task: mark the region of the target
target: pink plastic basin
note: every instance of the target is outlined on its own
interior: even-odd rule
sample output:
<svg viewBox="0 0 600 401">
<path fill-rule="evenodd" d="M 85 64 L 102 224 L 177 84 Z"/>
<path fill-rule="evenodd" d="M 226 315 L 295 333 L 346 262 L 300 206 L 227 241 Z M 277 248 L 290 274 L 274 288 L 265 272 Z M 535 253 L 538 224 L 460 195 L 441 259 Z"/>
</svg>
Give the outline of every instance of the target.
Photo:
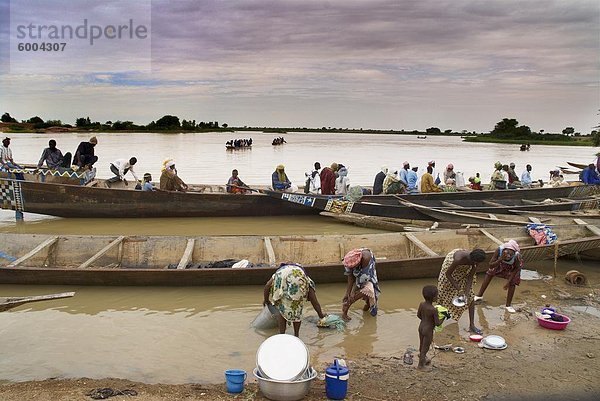
<svg viewBox="0 0 600 401">
<path fill-rule="evenodd" d="M 555 316 L 562 316 L 564 320 L 563 322 L 559 322 L 548 319 L 544 319 L 539 317 L 537 318 L 538 320 L 539 325 L 545 328 L 555 330 L 562 330 L 566 328 L 567 326 L 571 321 L 571 319 L 567 316 L 556 313 Z"/>
</svg>

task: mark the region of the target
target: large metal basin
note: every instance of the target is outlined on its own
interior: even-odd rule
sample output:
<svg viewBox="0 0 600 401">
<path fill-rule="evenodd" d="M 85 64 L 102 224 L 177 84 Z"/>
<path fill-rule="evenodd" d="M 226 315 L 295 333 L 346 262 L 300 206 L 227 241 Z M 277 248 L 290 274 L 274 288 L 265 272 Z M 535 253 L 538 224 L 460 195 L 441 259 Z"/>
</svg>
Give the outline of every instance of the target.
<svg viewBox="0 0 600 401">
<path fill-rule="evenodd" d="M 257 368 L 254 369 L 253 373 L 257 380 L 261 393 L 268 399 L 276 401 L 295 401 L 303 399 L 308 394 L 313 380 L 317 377 L 317 373 L 315 369 L 311 367 L 309 372 L 297 381 L 279 381 L 263 378 Z"/>
</svg>

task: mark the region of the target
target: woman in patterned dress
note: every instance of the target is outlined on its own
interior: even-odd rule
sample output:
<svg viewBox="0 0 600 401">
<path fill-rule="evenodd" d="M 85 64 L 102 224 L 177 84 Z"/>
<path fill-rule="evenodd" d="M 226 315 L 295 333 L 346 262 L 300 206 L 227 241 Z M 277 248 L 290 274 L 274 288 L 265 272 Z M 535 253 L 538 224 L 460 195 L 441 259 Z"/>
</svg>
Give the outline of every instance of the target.
<svg viewBox="0 0 600 401">
<path fill-rule="evenodd" d="M 376 264 L 375 258 L 371 250 L 364 248 L 352 250 L 345 255 L 343 262 L 345 270 L 344 274 L 348 276 L 346 292 L 342 302 L 342 317 L 345 321 L 351 319 L 347 314 L 350 307 L 353 303 L 361 299 L 365 301 L 364 311 L 370 311 L 371 316 L 376 316 L 378 309 L 377 303 L 380 292 L 375 266 Z"/>
<path fill-rule="evenodd" d="M 476 282 L 476 277 L 477 265 L 485 260 L 486 256 L 485 252 L 481 249 L 476 249 L 470 252 L 463 249 L 454 249 L 445 257 L 438 280 L 437 286 L 439 291 L 438 300 L 439 304 L 447 308 L 451 315 L 452 319 L 458 321 L 467 307 L 469 314 L 469 331 L 474 333 L 481 334 L 481 330 L 474 325 L 474 293 L 473 288 Z M 465 306 L 461 307 L 456 306 L 451 302 L 457 296 L 464 296 L 466 300 Z"/>
<path fill-rule="evenodd" d="M 280 334 L 284 334 L 286 330 L 286 326 L 291 323 L 293 326 L 295 336 L 298 337 L 303 313 L 304 301 L 309 300 L 317 313 L 321 320 L 325 317 L 316 296 L 314 282 L 306 274 L 301 265 L 297 264 L 283 263 L 266 284 L 264 290 L 264 305 L 272 304 L 279 310 L 278 321 L 279 330 Z"/>
</svg>

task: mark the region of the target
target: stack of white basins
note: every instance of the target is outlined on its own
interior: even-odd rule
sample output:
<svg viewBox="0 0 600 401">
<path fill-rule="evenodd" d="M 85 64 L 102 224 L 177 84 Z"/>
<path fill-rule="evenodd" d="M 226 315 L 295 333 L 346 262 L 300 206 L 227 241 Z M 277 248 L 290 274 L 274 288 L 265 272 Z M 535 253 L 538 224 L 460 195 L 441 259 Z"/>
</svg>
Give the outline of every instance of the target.
<svg viewBox="0 0 600 401">
<path fill-rule="evenodd" d="M 256 355 L 257 366 L 253 372 L 258 382 L 260 390 L 266 398 L 277 401 L 290 401 L 301 400 L 309 392 L 312 382 L 318 374 L 310 365 L 310 356 L 309 351 L 305 344 L 297 337 L 285 334 L 277 334 L 264 341 L 259 348 Z"/>
</svg>

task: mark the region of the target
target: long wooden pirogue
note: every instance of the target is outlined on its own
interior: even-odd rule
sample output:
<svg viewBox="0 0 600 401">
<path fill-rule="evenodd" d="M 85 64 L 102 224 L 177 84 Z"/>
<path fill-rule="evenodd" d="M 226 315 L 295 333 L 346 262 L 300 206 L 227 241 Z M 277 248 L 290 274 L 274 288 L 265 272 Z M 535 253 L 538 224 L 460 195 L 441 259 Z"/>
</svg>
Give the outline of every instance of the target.
<svg viewBox="0 0 600 401">
<path fill-rule="evenodd" d="M 65 292 L 67 293 L 50 294 L 46 295 L 34 296 L 12 297 L 0 297 L 0 312 L 8 310 L 12 308 L 20 306 L 27 303 L 38 302 L 71 297 L 75 295 L 75 292 Z"/>
<path fill-rule="evenodd" d="M 487 251 L 489 257 L 499 244 L 513 238 L 519 242 L 525 261 L 530 262 L 553 258 L 556 252 L 561 256 L 600 248 L 600 236 L 591 233 L 586 227 L 572 225 L 553 227 L 560 241 L 555 245 L 536 246 L 524 228 L 508 227 L 450 230 L 435 232 L 394 233 L 355 235 L 276 236 L 269 237 L 247 236 L 191 237 L 59 236 L 27 234 L 0 234 L 0 251 L 17 259 L 11 262 L 0 259 L 0 284 L 127 285 L 201 286 L 216 285 L 263 285 L 273 273 L 277 265 L 283 262 L 296 262 L 304 265 L 308 274 L 318 282 L 345 282 L 341 261 L 346 252 L 356 247 L 367 247 L 373 250 L 377 258 L 378 277 L 383 280 L 437 277 L 444 257 L 451 250 L 457 248 L 471 249 L 479 247 Z M 226 259 L 246 260 L 258 267 L 244 268 L 199 268 L 191 265 L 219 261 Z M 485 270 L 486 263 L 480 269 Z"/>
</svg>

